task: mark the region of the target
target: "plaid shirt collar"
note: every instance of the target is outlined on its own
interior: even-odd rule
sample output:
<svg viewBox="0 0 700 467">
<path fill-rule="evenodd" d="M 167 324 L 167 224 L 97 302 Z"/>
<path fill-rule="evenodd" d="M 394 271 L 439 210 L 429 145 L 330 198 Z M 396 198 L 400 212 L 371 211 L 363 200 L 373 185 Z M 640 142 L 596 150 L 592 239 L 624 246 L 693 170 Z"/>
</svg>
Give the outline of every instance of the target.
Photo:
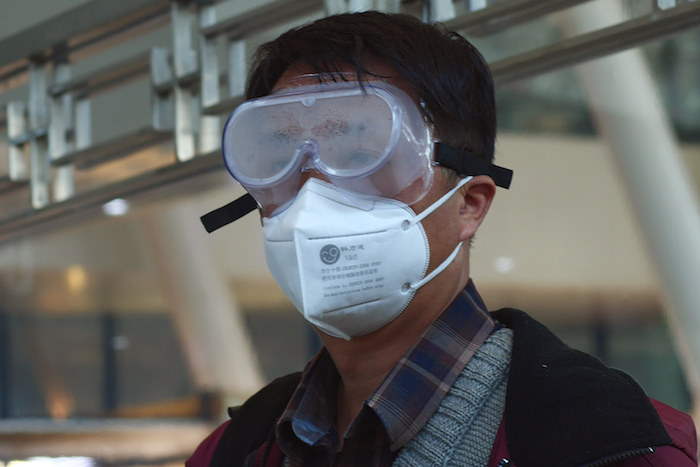
<svg viewBox="0 0 700 467">
<path fill-rule="evenodd" d="M 391 451 L 397 451 L 416 435 L 431 417 L 456 379 L 479 347 L 493 330 L 495 325 L 475 287 L 470 279 L 466 288 L 453 302 L 431 325 L 393 369 L 372 396 L 368 399 L 359 415 L 351 424 L 346 433 L 346 438 L 366 429 L 363 425 L 379 419 L 384 428 Z M 333 427 L 339 374 L 327 350 L 323 348 L 306 366 L 301 381 L 277 425 L 278 442 L 287 455 L 294 459 L 301 459 L 301 452 L 304 447 L 299 441 L 309 446 L 326 445 L 332 456 L 340 450 L 338 436 Z"/>
</svg>

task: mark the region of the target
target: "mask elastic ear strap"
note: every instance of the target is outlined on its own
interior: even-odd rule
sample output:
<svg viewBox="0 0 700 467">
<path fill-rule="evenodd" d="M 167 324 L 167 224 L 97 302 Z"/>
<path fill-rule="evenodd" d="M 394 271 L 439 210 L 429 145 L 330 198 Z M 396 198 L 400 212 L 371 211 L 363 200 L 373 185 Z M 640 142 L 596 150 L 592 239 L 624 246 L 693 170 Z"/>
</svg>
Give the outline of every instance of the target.
<svg viewBox="0 0 700 467">
<path fill-rule="evenodd" d="M 246 194 L 234 201 L 222 207 L 208 213 L 200 218 L 201 221 L 208 233 L 212 232 L 235 221 L 258 208 L 256 200 L 250 194 Z"/>
<path fill-rule="evenodd" d="M 411 220 L 411 224 L 417 224 L 434 211 L 441 206 L 459 190 L 463 186 L 470 181 L 473 177 L 469 176 L 460 180 L 458 184 L 452 189 L 444 195 L 438 200 L 423 211 Z"/>
<path fill-rule="evenodd" d="M 449 266 L 454 260 L 463 244 L 463 242 L 460 242 L 450 255 L 438 266 L 429 274 L 421 280 L 414 284 L 411 284 L 409 290 L 416 291 L 424 285 L 429 282 Z"/>
</svg>

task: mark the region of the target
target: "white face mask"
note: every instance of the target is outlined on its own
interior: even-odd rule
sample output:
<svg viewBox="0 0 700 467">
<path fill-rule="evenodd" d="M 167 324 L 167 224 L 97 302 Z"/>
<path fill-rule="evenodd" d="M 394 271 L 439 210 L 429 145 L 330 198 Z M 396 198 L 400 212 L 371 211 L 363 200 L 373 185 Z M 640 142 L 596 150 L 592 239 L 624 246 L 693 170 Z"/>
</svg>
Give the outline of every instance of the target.
<svg viewBox="0 0 700 467">
<path fill-rule="evenodd" d="M 420 221 L 443 204 L 462 186 L 473 177 L 466 177 L 453 189 L 417 216 L 407 204 L 391 199 L 356 195 L 340 190 L 333 185 L 313 178 L 306 182 L 289 208 L 274 217 L 262 219 L 267 265 L 281 289 L 308 321 L 329 335 L 348 340 L 352 337 L 368 334 L 381 328 L 399 316 L 407 306 L 419 288 L 445 269 L 455 258 L 462 244 L 458 244 L 449 257 L 426 277 L 430 251 L 427 237 Z"/>
</svg>

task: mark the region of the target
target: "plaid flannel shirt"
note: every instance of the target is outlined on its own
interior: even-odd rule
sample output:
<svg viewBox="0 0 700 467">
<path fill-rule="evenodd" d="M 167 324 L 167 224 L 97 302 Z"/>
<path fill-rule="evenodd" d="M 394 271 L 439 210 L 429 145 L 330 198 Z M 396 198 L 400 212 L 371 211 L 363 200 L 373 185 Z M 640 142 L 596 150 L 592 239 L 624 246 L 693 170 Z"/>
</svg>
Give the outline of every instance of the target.
<svg viewBox="0 0 700 467">
<path fill-rule="evenodd" d="M 397 364 L 379 387 L 364 404 L 359 414 L 346 431 L 341 450 L 340 436 L 334 426 L 337 390 L 340 376 L 327 350 L 323 348 L 306 366 L 300 383 L 277 425 L 277 441 L 293 466 L 323 467 L 328 466 L 390 466 L 395 459 L 398 451 L 420 431 L 433 414 L 454 382 L 478 348 L 494 329 L 495 325 L 471 280 L 466 288 L 454 301 L 431 325 L 416 343 Z"/>
</svg>

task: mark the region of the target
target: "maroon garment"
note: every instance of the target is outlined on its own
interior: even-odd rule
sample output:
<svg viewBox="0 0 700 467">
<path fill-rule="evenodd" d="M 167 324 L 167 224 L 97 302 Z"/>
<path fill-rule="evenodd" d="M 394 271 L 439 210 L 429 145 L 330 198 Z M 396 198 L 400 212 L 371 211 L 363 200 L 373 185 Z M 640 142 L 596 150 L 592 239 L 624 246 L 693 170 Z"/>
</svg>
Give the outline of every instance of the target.
<svg viewBox="0 0 700 467">
<path fill-rule="evenodd" d="M 672 445 L 657 447 L 652 453 L 612 463 L 605 465 L 611 467 L 697 467 L 697 436 L 694 424 L 690 416 L 656 400 L 650 399 L 672 440 Z M 511 461 L 511 457 L 507 444 L 507 438 L 504 419 L 499 428 L 494 444 L 488 465 L 488 467 L 518 467 Z"/>
<path fill-rule="evenodd" d="M 493 314 L 501 324 L 514 330 L 513 348 L 504 415 L 505 422 L 499 431 L 493 446 L 490 467 L 499 466 L 504 458 L 511 461 L 502 465 L 522 467 L 595 466 L 639 467 L 644 466 L 671 467 L 688 467 L 697 465 L 697 440 L 694 426 L 690 417 L 656 401 L 652 401 L 629 375 L 607 367 L 597 359 L 568 347 L 543 326 L 518 310 L 503 309 Z M 275 439 L 273 429 L 301 380 L 299 373 L 276 380 L 251 398 L 241 408 L 231 411 L 232 421 L 224 425 L 203 442 L 186 465 L 190 467 L 221 467 L 242 466 L 247 455 L 254 461 L 260 446 Z M 276 453 L 276 447 L 263 452 Z M 650 454 L 648 447 L 656 448 Z"/>
<path fill-rule="evenodd" d="M 690 416 L 656 400 L 651 400 L 672 440 L 672 445 L 657 447 L 653 453 L 624 460 L 610 465 L 610 467 L 649 467 L 653 466 L 676 467 L 697 467 L 697 434 L 692 420 Z M 225 428 L 229 422 L 227 421 L 219 427 L 208 437 L 204 440 L 186 463 L 186 467 L 208 467 L 215 448 Z M 511 457 L 507 446 L 505 424 L 502 422 L 495 439 L 488 467 L 497 467 L 504 465 L 511 467 L 517 467 L 514 463 L 501 464 L 505 458 L 510 461 Z M 276 467 L 282 464 L 282 455 L 271 455 L 264 467 Z M 271 453 L 282 454 L 276 444 L 271 448 Z"/>
<path fill-rule="evenodd" d="M 226 428 L 229 424 L 231 420 L 227 420 L 202 441 L 193 454 L 185 463 L 186 467 L 208 467 L 209 465 L 215 450 Z"/>
</svg>

